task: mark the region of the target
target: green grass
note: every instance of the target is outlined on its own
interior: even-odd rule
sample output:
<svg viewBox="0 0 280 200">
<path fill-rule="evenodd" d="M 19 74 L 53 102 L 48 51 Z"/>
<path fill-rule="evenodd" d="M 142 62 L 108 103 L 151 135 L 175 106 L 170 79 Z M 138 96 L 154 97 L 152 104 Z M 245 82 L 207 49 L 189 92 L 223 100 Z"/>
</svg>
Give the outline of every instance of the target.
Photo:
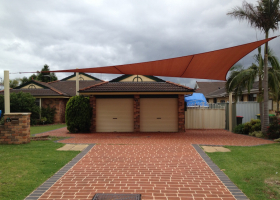
<svg viewBox="0 0 280 200">
<path fill-rule="evenodd" d="M 217 152 L 213 153 L 207 153 L 214 163 L 218 165 L 220 169 L 225 169 L 224 173 L 227 174 L 230 179 L 248 196 L 250 200 L 278 199 L 280 199 L 280 143 L 274 144 L 258 146 L 250 147 L 237 147 L 227 146 L 232 152 L 224 153 Z"/>
<path fill-rule="evenodd" d="M 34 134 L 40 133 L 53 130 L 60 128 L 66 127 L 66 124 L 57 124 L 53 125 L 39 126 L 31 126 L 30 129 L 30 133 L 31 135 Z"/>
<path fill-rule="evenodd" d="M 32 141 L 28 144 L 18 145 L 0 145 L 0 200 L 7 200 L 14 199 L 18 200 L 23 199 L 60 169 L 61 168 L 75 157 L 80 152 L 72 151 L 56 151 L 56 149 L 61 147 L 65 144 L 58 143 L 54 143 L 53 141 Z"/>
</svg>

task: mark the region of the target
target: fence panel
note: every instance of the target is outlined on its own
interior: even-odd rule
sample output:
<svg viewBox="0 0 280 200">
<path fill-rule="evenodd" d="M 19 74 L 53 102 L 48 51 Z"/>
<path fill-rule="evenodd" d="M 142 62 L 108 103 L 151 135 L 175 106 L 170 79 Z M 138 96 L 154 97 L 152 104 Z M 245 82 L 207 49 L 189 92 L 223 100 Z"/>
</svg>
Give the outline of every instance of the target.
<svg viewBox="0 0 280 200">
<path fill-rule="evenodd" d="M 212 107 L 208 106 L 211 108 L 188 107 L 186 112 L 185 113 L 185 125 L 186 129 L 225 129 L 225 107 L 223 106 L 218 106 Z"/>
<path fill-rule="evenodd" d="M 236 105 L 236 115 L 239 116 L 243 116 L 243 120 L 242 123 L 244 123 L 248 122 L 252 119 L 257 119 L 256 115 L 259 114 L 260 114 L 259 107 L 259 103 L 255 102 L 237 102 Z"/>
</svg>

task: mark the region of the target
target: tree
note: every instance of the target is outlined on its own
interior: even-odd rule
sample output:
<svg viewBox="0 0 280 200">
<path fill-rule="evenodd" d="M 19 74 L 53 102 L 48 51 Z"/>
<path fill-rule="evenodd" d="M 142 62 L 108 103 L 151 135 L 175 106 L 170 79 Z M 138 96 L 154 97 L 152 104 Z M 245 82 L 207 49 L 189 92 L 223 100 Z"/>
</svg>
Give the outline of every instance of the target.
<svg viewBox="0 0 280 200">
<path fill-rule="evenodd" d="M 24 84 L 28 82 L 30 80 L 28 78 L 24 76 L 25 77 L 21 78 L 21 84 Z"/>
<path fill-rule="evenodd" d="M 250 25 L 255 28 L 259 29 L 265 33 L 265 38 L 267 39 L 269 35 L 269 30 L 276 31 L 279 27 L 278 23 L 280 20 L 280 9 L 279 0 L 259 0 L 257 5 L 255 6 L 251 4 L 244 1 L 242 7 L 237 7 L 232 10 L 233 11 L 226 13 L 240 20 L 247 20 Z M 265 45 L 264 54 L 264 75 L 263 79 L 264 87 L 264 106 L 263 121 L 264 125 L 262 127 L 262 132 L 267 133 L 267 128 L 269 124 L 268 109 L 268 41 Z"/>
<path fill-rule="evenodd" d="M 37 77 L 38 82 L 39 81 L 46 82 L 56 81 L 57 79 L 56 75 L 54 73 L 50 73 L 49 67 L 48 65 L 44 65 L 44 66 L 41 71 L 41 72 L 45 72 L 43 73 L 39 73 Z"/>
<path fill-rule="evenodd" d="M 22 79 L 18 78 L 14 78 L 16 79 L 10 79 L 9 82 L 9 86 L 10 88 L 14 88 L 18 86 L 19 85 L 21 81 L 20 80 Z M 4 86 L 4 82 L 3 80 L 3 84 Z"/>
<path fill-rule="evenodd" d="M 236 100 L 238 96 L 241 96 L 244 89 L 247 89 L 249 93 L 257 77 L 259 81 L 259 94 L 258 99 L 260 110 L 261 117 L 263 113 L 263 108 L 262 104 L 263 98 L 263 91 L 262 82 L 264 74 L 263 67 L 264 69 L 264 61 L 261 54 L 261 46 L 258 49 L 258 54 L 254 55 L 254 59 L 257 64 L 253 63 L 248 69 L 240 68 L 236 68 L 235 66 L 231 69 L 231 73 L 226 83 L 226 88 L 228 92 L 234 92 Z M 279 89 L 280 77 L 280 67 L 278 58 L 273 54 L 272 50 L 269 49 L 268 54 L 268 62 L 271 67 L 269 68 L 268 73 L 269 79 L 268 86 L 270 90 L 274 95 L 278 96 L 280 93 Z M 262 121 L 262 126 L 265 126 Z"/>
</svg>

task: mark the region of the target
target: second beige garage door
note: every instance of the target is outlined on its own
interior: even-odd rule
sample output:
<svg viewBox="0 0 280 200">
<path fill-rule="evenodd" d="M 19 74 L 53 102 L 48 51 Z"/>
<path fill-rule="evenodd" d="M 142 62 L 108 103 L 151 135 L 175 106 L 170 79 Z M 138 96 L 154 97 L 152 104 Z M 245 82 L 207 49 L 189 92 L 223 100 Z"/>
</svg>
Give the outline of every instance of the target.
<svg viewBox="0 0 280 200">
<path fill-rule="evenodd" d="M 140 101 L 140 131 L 143 132 L 178 132 L 178 99 L 176 98 L 141 98 Z"/>
<path fill-rule="evenodd" d="M 96 99 L 96 131 L 99 132 L 133 132 L 134 130 L 133 106 L 133 99 L 131 98 L 105 98 L 103 99 L 99 98 L 101 99 Z"/>
</svg>

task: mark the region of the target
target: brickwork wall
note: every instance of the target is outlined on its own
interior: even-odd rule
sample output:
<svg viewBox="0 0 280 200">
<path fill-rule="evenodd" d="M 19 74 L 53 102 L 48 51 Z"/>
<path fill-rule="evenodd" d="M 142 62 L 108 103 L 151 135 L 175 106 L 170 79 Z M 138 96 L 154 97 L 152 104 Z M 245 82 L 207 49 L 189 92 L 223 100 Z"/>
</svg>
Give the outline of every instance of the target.
<svg viewBox="0 0 280 200">
<path fill-rule="evenodd" d="M 90 129 L 90 132 L 96 132 L 96 97 L 92 95 L 90 97 L 90 104 L 92 107 L 92 121 Z"/>
<path fill-rule="evenodd" d="M 133 104 L 134 108 L 133 111 L 134 109 L 134 132 L 138 132 L 136 133 L 140 132 L 140 95 L 134 95 L 134 100 Z"/>
<path fill-rule="evenodd" d="M 185 117 L 184 102 L 184 95 L 178 95 L 178 132 L 185 132 Z"/>
<path fill-rule="evenodd" d="M 4 114 L 5 124 L 1 126 L 0 127 L 0 144 L 25 144 L 30 142 L 30 113 L 12 113 L 10 114 Z M 11 122 L 6 122 L 6 118 L 10 118 Z"/>
<path fill-rule="evenodd" d="M 51 108 L 55 107 L 56 109 L 56 113 L 54 117 L 54 123 L 65 123 L 65 114 L 66 104 L 68 100 L 69 99 L 55 98 L 43 98 L 42 101 L 42 107 L 46 108 L 46 107 L 50 106 Z"/>
</svg>

